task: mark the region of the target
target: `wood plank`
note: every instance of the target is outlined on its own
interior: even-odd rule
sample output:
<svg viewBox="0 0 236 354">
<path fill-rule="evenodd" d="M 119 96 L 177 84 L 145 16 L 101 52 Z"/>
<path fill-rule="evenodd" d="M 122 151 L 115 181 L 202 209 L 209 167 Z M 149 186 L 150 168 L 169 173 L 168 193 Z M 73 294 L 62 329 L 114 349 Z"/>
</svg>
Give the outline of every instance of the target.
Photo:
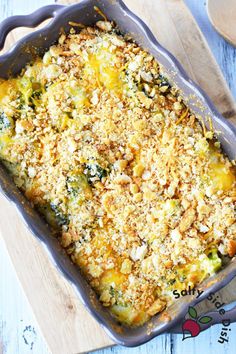
<svg viewBox="0 0 236 354">
<path fill-rule="evenodd" d="M 23 288 L 30 303 L 42 332 L 50 349 L 54 353 L 79 353 L 104 347 L 113 344 L 103 331 L 82 306 L 70 284 L 58 273 L 41 244 L 36 241 L 22 223 L 12 206 L 0 196 L 0 216 L 5 222 L 0 228 L 0 233 L 4 240 Z M 140 0 L 125 0 L 128 6 L 148 23 L 160 42 L 166 47 L 178 58 L 192 78 L 198 82 L 208 93 L 223 114 L 231 119 L 235 119 L 236 115 L 235 105 L 228 88 L 218 67 L 196 23 L 187 9 L 182 0 L 148 0 L 144 2 Z M 223 299 L 229 301 L 236 299 L 234 292 L 235 282 L 221 292 Z M 8 46 L 22 35 L 22 30 L 16 30 L 9 36 Z M 209 308 L 209 304 L 204 302 L 201 306 L 202 312 Z M 62 3 L 76 2 L 68 0 Z M 158 18 L 157 14 L 162 14 Z"/>
</svg>

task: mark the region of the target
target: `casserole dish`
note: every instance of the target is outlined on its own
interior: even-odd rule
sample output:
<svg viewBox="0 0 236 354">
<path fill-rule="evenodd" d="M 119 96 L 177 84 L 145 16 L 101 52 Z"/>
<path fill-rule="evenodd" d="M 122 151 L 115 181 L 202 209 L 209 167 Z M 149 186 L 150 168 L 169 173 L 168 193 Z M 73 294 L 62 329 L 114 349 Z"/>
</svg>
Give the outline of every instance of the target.
<svg viewBox="0 0 236 354">
<path fill-rule="evenodd" d="M 226 153 L 232 158 L 234 158 L 234 152 L 233 147 L 235 135 L 234 128 L 224 122 L 213 108 L 207 104 L 206 99 L 201 92 L 188 81 L 185 76 L 178 76 L 179 67 L 175 67 L 174 63 L 169 57 L 167 53 L 155 45 L 153 39 L 143 25 L 138 22 L 136 18 L 129 13 L 125 11 L 124 7 L 115 2 L 111 3 L 103 2 L 84 2 L 79 5 L 72 6 L 64 10 L 60 9 L 56 12 L 49 12 L 55 10 L 53 7 L 40 10 L 39 13 L 42 19 L 51 14 L 55 15 L 55 20 L 41 32 L 41 36 L 37 33 L 28 37 L 27 41 L 21 43 L 13 50 L 2 58 L 2 72 L 16 74 L 24 65 L 27 61 L 31 60 L 38 47 L 42 53 L 43 49 L 40 40 L 48 46 L 57 39 L 61 26 L 67 30 L 68 20 L 88 24 L 92 23 L 84 16 L 88 13 L 94 17 L 93 5 L 98 5 L 107 16 L 116 21 L 121 29 L 125 32 L 134 32 L 133 36 L 139 43 L 150 51 L 167 70 L 170 78 L 176 78 L 173 80 L 177 84 L 184 93 L 186 97 L 190 98 L 190 103 L 196 113 L 212 117 L 215 130 L 221 131 L 220 139 Z M 166 323 L 162 316 L 157 317 L 146 325 L 140 328 L 127 330 L 122 326 L 117 325 L 114 320 L 108 313 L 101 309 L 94 296 L 76 270 L 63 255 L 54 241 L 48 237 L 48 232 L 45 225 L 41 222 L 39 217 L 32 214 L 27 203 L 25 201 L 26 209 L 23 213 L 32 229 L 42 239 L 47 240 L 47 244 L 50 248 L 59 266 L 70 278 L 79 283 L 80 294 L 90 309 L 96 309 L 96 317 L 99 318 L 106 327 L 110 327 L 110 333 L 119 343 L 127 345 L 137 345 L 151 338 L 162 331 L 167 330 L 178 320 L 185 309 L 180 302 L 174 307 L 168 310 L 169 316 L 174 320 Z M 16 190 L 9 188 L 7 180 L 3 180 L 2 186 L 5 191 L 8 189 L 7 195 L 16 202 L 21 210 L 23 206 L 18 203 L 23 202 L 23 197 L 17 194 Z M 221 272 L 215 279 L 211 279 L 211 284 L 221 279 L 228 273 L 227 282 L 234 276 L 235 265 L 233 260 L 228 268 Z M 204 293 L 205 297 L 209 291 L 215 290 L 219 287 L 225 284 L 222 280 Z M 29 19 L 27 24 L 32 25 L 39 21 L 36 15 Z M 11 27 L 11 23 L 7 22 L 5 29 L 1 33 L 6 34 Z M 133 22 L 126 21 L 124 25 L 124 12 L 130 19 L 134 18 Z M 62 17 L 66 19 L 66 23 L 60 21 Z M 17 62 L 16 55 L 18 59 L 20 54 L 21 59 Z M 80 17 L 78 11 L 83 10 Z M 210 282 L 205 283 L 206 289 Z M 144 41 L 149 38 L 150 42 Z M 86 295 L 85 290 L 90 292 Z M 50 35 L 47 34 L 50 28 Z M 198 99 L 194 96 L 199 95 Z M 28 49 L 33 48 L 33 51 Z"/>
</svg>

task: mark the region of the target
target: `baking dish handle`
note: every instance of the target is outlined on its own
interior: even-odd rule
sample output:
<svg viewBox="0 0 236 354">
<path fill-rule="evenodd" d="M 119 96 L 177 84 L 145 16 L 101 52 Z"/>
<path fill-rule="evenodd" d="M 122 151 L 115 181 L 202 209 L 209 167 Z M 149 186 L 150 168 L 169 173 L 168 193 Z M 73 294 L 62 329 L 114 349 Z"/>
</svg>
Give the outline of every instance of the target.
<svg viewBox="0 0 236 354">
<path fill-rule="evenodd" d="M 223 314 L 223 308 L 216 311 L 207 312 L 207 313 L 201 315 L 200 318 L 203 317 L 208 317 L 212 319 L 206 324 L 201 325 L 201 331 L 203 331 L 216 324 L 221 324 L 225 328 L 230 328 L 230 324 L 236 322 L 236 306 L 234 301 L 232 304 L 226 306 L 228 307 L 233 305 L 233 306 L 230 310 L 226 311 Z M 184 322 L 184 320 L 179 322 L 176 326 L 171 329 L 170 332 L 175 333 L 182 333 L 182 326 Z"/>
<path fill-rule="evenodd" d="M 18 27 L 28 27 L 32 28 L 37 26 L 44 21 L 50 18 L 54 18 L 60 10 L 64 8 L 66 6 L 62 5 L 54 4 L 55 5 L 51 5 L 45 6 L 28 15 L 26 15 L 12 16 L 2 21 L 0 25 L 0 50 L 2 50 L 4 46 L 6 38 L 9 32 Z"/>
</svg>

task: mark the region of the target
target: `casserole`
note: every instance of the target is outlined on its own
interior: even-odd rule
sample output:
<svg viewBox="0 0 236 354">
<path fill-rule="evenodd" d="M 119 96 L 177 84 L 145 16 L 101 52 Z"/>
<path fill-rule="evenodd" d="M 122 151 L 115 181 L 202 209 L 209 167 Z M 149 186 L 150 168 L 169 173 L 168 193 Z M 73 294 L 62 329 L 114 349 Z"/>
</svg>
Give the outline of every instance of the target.
<svg viewBox="0 0 236 354">
<path fill-rule="evenodd" d="M 227 147 L 229 147 L 229 143 L 227 146 L 226 136 L 227 135 L 223 136 L 222 137 L 222 143 L 224 147 L 226 152 L 227 152 Z M 216 122 L 214 119 L 214 123 L 218 123 L 220 125 L 218 126 L 222 125 L 221 130 L 222 132 L 224 127 L 225 128 L 226 128 L 223 123 L 221 124 L 219 120 L 218 122 L 216 118 Z M 129 330 L 131 336 L 133 331 L 133 336 L 135 333 L 135 330 Z M 114 3 L 110 9 L 111 11 L 113 7 L 113 11 L 114 10 L 113 6 L 115 6 Z M 128 343 L 128 341 L 124 343 L 126 344 L 130 344 L 132 343 Z M 115 18 L 111 16 L 111 13 L 108 12 L 112 18 Z M 161 62 L 161 60 L 159 57 L 158 61 Z M 11 64 L 10 62 L 12 61 L 8 60 L 8 63 Z M 118 20 L 117 22 L 118 22 L 120 26 L 121 28 L 121 26 Z M 130 28 L 128 28 L 129 33 L 130 32 Z M 101 7 L 102 4 L 100 4 L 98 5 Z M 103 10 L 105 13 L 106 11 L 105 9 L 105 11 Z M 230 138 L 230 134 L 228 137 Z M 79 21 L 79 22 L 83 22 L 81 21 Z M 159 319 L 160 321 L 162 320 L 160 319 Z M 137 333 L 138 331 L 138 330 L 136 331 Z M 137 344 L 137 343 L 138 342 L 134 343 Z M 229 150 L 228 153 L 229 155 Z M 170 312 L 171 314 L 171 309 Z M 78 22 L 78 18 L 77 20 Z M 178 86 L 180 86 L 179 84 Z M 111 7 L 111 4 L 110 5 Z M 8 58 L 9 60 L 9 57 Z M 229 126 L 228 127 L 229 129 Z M 232 139 L 232 136 L 231 137 Z M 170 323 L 169 324 L 170 326 Z"/>
</svg>

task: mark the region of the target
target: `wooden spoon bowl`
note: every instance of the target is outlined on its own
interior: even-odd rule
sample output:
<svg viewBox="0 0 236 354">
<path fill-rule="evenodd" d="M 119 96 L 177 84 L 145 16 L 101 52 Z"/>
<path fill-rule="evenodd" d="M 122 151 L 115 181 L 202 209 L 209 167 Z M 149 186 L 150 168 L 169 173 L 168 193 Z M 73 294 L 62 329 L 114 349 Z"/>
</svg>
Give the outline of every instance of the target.
<svg viewBox="0 0 236 354">
<path fill-rule="evenodd" d="M 236 47 L 236 0 L 208 0 L 207 5 L 207 9 L 209 18 L 213 26 L 219 34 L 223 36 L 226 40 Z"/>
</svg>

